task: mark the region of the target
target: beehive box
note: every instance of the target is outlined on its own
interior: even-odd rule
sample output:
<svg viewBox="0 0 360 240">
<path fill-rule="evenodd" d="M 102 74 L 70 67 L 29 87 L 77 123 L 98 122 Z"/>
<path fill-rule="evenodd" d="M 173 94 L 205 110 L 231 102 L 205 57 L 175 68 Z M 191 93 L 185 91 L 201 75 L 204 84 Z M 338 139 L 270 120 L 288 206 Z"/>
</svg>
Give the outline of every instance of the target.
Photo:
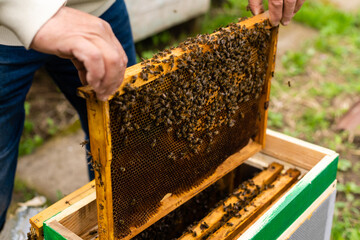
<svg viewBox="0 0 360 240">
<path fill-rule="evenodd" d="M 301 171 L 300 180 L 251 221 L 244 230 L 231 239 L 287 239 L 329 239 L 330 234 L 335 190 L 336 186 L 336 176 L 338 156 L 335 152 L 267 129 L 266 140 L 267 144 L 263 150 L 245 161 L 246 164 L 262 169 L 272 162 L 282 164 L 286 169 L 295 168 Z M 42 240 L 45 235 L 46 240 L 59 239 L 94 239 L 98 237 L 97 226 L 95 183 L 93 181 L 51 206 L 39 214 L 30 219 L 33 235 Z"/>
</svg>

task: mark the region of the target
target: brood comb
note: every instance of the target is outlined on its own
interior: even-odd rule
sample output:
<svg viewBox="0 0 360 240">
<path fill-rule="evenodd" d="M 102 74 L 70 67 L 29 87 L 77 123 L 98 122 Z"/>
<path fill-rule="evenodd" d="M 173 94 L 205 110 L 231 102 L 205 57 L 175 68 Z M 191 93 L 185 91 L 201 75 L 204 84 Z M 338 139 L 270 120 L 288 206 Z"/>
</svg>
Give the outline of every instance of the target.
<svg viewBox="0 0 360 240">
<path fill-rule="evenodd" d="M 158 53 L 152 58 L 127 69 L 123 83 L 116 93 L 105 102 L 98 101 L 90 87 L 84 87 L 79 90 L 79 94 L 87 99 L 87 103 L 92 162 L 96 177 L 98 219 L 100 239 L 129 239 L 210 185 L 240 164 L 247 158 L 259 151 L 264 144 L 270 83 L 274 69 L 277 35 L 277 28 L 271 28 L 265 13 L 218 30 L 210 35 L 202 35 L 189 39 L 175 48 Z M 237 157 L 231 155 L 238 152 Z"/>
</svg>

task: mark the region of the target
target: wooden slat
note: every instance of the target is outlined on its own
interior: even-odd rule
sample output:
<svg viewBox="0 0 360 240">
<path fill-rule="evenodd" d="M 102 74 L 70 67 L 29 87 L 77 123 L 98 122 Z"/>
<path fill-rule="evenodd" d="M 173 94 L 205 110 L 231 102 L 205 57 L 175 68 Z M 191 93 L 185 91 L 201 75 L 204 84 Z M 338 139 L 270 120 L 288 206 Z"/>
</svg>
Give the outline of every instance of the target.
<svg viewBox="0 0 360 240">
<path fill-rule="evenodd" d="M 73 232 L 69 230 L 69 229 L 65 227 L 60 223 L 55 220 L 53 221 L 48 223 L 47 225 L 53 229 L 57 234 L 61 235 L 64 239 L 71 240 L 82 240 L 82 238 L 81 238 Z M 56 239 L 55 236 L 54 239 Z"/>
<path fill-rule="evenodd" d="M 179 240 L 190 240 L 201 239 L 209 233 L 213 231 L 219 227 L 223 218 L 226 213 L 223 209 L 224 207 L 238 202 L 240 200 L 236 196 L 232 196 L 224 201 L 223 205 L 216 208 L 204 218 L 197 224 L 192 227 L 190 231 L 179 238 Z M 270 183 L 273 182 L 280 172 L 282 171 L 283 167 L 282 165 L 275 163 L 271 163 L 267 169 L 261 172 L 256 176 L 251 180 L 253 180 L 253 184 L 257 185 L 261 188 Z M 251 184 L 247 184 L 247 188 L 251 191 L 255 190 L 257 187 Z M 205 221 L 209 227 L 206 229 L 202 229 L 201 226 Z M 233 194 L 238 194 L 244 192 L 244 190 L 239 189 Z M 247 194 L 247 196 L 251 194 Z"/>
<path fill-rule="evenodd" d="M 96 210 L 93 205 L 97 206 L 94 203 L 96 199 L 96 194 L 94 191 L 93 193 L 83 198 L 79 201 L 75 203 L 61 212 L 55 215 L 51 218 L 45 221 L 46 225 L 49 222 L 56 220 L 56 221 L 67 226 L 72 225 L 72 231 L 76 232 L 78 235 L 79 231 L 78 232 L 77 229 L 81 230 L 81 227 L 75 226 L 78 225 L 82 225 L 82 227 L 86 227 L 86 222 L 87 220 L 92 221 L 92 223 L 96 221 L 97 220 L 93 218 L 94 214 L 96 217 Z M 81 218 L 81 223 L 78 223 L 77 220 L 80 220 Z M 87 218 L 89 219 L 84 219 Z"/>
<path fill-rule="evenodd" d="M 60 212 L 89 195 L 95 192 L 95 181 L 92 181 L 77 190 L 66 196 L 65 197 L 31 218 L 30 217 L 30 222 L 32 229 L 36 234 L 39 239 L 39 240 L 43 239 L 43 223 L 46 219 L 47 220 Z"/>
<path fill-rule="evenodd" d="M 111 141 L 109 121 L 109 102 L 103 102 L 99 101 L 93 96 L 87 99 L 87 108 L 89 125 L 90 143 L 93 162 L 93 166 L 95 174 L 97 207 L 99 236 L 101 240 L 110 240 L 114 239 L 113 232 L 113 220 L 111 182 L 111 161 L 112 157 L 111 148 Z"/>
<path fill-rule="evenodd" d="M 245 208 L 248 210 L 243 209 L 239 211 L 241 217 L 237 218 L 235 217 L 231 218 L 228 222 L 214 233 L 208 237 L 209 240 L 217 240 L 232 239 L 241 231 L 257 216 L 265 209 L 292 185 L 297 179 L 300 174 L 300 172 L 294 169 L 289 169 L 285 175 L 281 176 L 273 183 L 273 187 L 268 189 L 264 191 L 257 197 Z"/>
<path fill-rule="evenodd" d="M 269 205 L 260 213 L 239 232 L 238 233 L 234 239 L 237 239 L 248 229 L 264 214 L 271 209 L 272 206 L 279 200 L 284 196 L 286 195 L 288 191 L 286 191 L 284 192 L 278 196 L 276 200 L 274 201 Z M 288 188 L 289 190 L 296 186 L 296 184 L 299 182 L 297 181 L 296 181 Z M 298 176 L 299 180 L 301 177 L 301 173 L 299 177 Z"/>
<path fill-rule="evenodd" d="M 95 194 L 91 195 L 88 195 L 92 197 L 89 199 L 83 198 L 84 204 L 84 205 L 76 211 L 71 214 L 69 214 L 59 221 L 62 225 L 71 227 L 71 231 L 75 233 L 80 236 L 90 232 L 90 230 L 97 226 L 97 210 L 96 199 Z"/>
<path fill-rule="evenodd" d="M 266 80 L 265 85 L 263 91 L 266 93 L 261 95 L 261 98 L 259 102 L 259 110 L 261 115 L 261 119 L 258 124 L 259 133 L 256 138 L 255 141 L 260 142 L 264 148 L 265 146 L 265 140 L 267 124 L 268 113 L 268 109 L 270 98 L 271 79 L 275 70 L 276 52 L 277 48 L 278 34 L 278 27 L 275 27 L 271 29 L 271 36 L 270 47 L 268 55 L 268 65 L 266 73 Z"/>
<path fill-rule="evenodd" d="M 287 136 L 283 134 L 272 131 L 268 129 L 266 139 L 266 145 L 262 152 L 284 161 L 289 162 L 302 168 L 309 170 L 315 166 L 321 159 L 327 155 L 331 155 L 335 154 L 335 152 L 295 138 Z"/>
<path fill-rule="evenodd" d="M 93 227 L 95 228 L 90 229 L 86 232 L 82 234 L 78 235 L 84 240 L 91 240 L 98 239 L 98 226 L 97 224 Z"/>
<path fill-rule="evenodd" d="M 196 195 L 209 186 L 228 173 L 237 167 L 241 164 L 248 158 L 253 155 L 257 152 L 261 150 L 261 145 L 254 142 L 250 142 L 249 144 L 238 152 L 232 155 L 225 160 L 216 170 L 213 174 L 202 182 L 199 186 L 195 187 L 189 191 L 184 193 L 180 195 L 173 196 L 169 194 L 162 202 L 162 206 L 158 210 L 158 212 L 151 217 L 145 224 L 137 228 L 133 227 L 130 228 L 131 234 L 123 239 L 129 239 L 135 236 L 172 211 Z"/>
</svg>

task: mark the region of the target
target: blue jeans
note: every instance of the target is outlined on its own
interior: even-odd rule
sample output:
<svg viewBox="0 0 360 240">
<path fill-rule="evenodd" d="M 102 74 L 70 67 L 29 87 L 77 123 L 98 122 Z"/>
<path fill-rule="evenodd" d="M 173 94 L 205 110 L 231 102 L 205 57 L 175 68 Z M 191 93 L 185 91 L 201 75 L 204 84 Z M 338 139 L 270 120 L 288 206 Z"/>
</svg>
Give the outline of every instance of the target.
<svg viewBox="0 0 360 240">
<path fill-rule="evenodd" d="M 43 66 L 48 72 L 59 88 L 77 111 L 84 131 L 88 140 L 88 128 L 86 106 L 86 101 L 76 95 L 77 88 L 81 86 L 77 71 L 70 60 L 58 58 L 57 56 L 45 54 L 32 50 L 26 50 L 24 47 L 0 45 L 0 232 L 5 222 L 6 214 L 11 199 L 17 162 L 19 142 L 23 129 L 25 115 L 24 108 L 25 97 L 29 90 L 36 70 Z M 135 64 L 136 60 L 135 51 L 128 14 L 123 0 L 118 0 L 100 17 L 111 25 L 113 30 L 123 47 L 128 57 L 128 66 Z M 89 175 L 90 179 L 94 179 L 94 172 L 89 168 Z"/>
</svg>

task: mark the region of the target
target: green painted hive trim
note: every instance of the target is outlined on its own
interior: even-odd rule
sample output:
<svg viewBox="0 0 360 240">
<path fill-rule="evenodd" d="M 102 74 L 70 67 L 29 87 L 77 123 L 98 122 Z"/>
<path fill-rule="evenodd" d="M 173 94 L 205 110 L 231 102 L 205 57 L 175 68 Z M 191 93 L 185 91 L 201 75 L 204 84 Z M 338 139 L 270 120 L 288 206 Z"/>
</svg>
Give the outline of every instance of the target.
<svg viewBox="0 0 360 240">
<path fill-rule="evenodd" d="M 66 240 L 66 238 L 65 238 L 60 234 L 56 231 L 50 227 L 48 226 L 46 222 L 45 221 L 43 226 L 44 232 L 44 239 L 47 240 Z"/>
<path fill-rule="evenodd" d="M 327 155 L 306 174 L 300 181 L 257 221 L 239 238 L 239 240 L 248 239 L 260 240 L 267 239 L 277 239 L 309 206 L 332 184 L 336 177 L 338 158 L 338 154 Z"/>
<path fill-rule="evenodd" d="M 297 232 L 298 230 L 307 221 L 309 221 L 313 218 L 314 214 L 316 215 L 317 210 L 327 201 L 331 198 L 331 195 L 336 191 L 336 187 L 337 181 L 336 179 L 320 196 L 316 199 L 308 209 L 306 209 L 298 219 L 290 225 L 290 227 L 283 232 L 278 239 L 287 239 Z M 328 220 L 332 221 L 332 218 Z M 325 238 L 323 239 L 327 239 L 329 238 Z"/>
</svg>

